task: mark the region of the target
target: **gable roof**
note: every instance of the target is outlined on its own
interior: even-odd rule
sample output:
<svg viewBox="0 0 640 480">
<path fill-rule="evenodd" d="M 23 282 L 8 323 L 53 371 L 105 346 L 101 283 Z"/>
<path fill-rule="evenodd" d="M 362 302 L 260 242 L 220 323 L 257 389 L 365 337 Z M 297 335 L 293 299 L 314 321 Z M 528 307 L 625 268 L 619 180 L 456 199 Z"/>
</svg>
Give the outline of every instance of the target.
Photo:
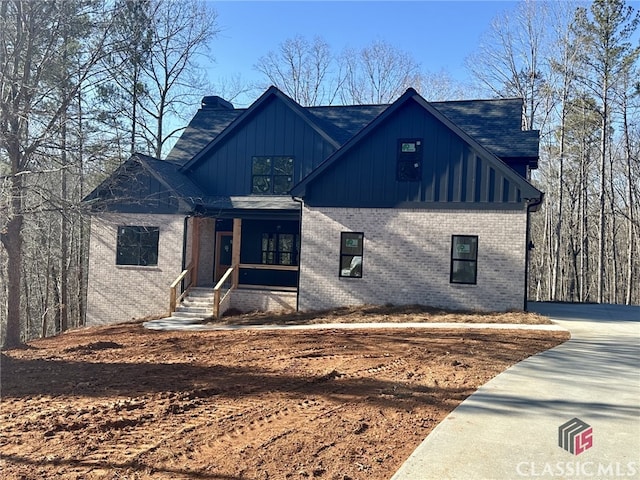
<svg viewBox="0 0 640 480">
<path fill-rule="evenodd" d="M 130 187 L 132 172 L 139 168 L 158 182 L 165 189 L 164 193 L 177 200 L 181 210 L 186 211 L 191 210 L 203 197 L 202 191 L 187 177 L 179 171 L 179 164 L 165 160 L 161 160 L 139 153 L 134 154 L 112 174 L 82 200 L 86 202 L 104 200 L 105 194 L 110 197 L 113 188 L 118 188 L 124 185 Z M 129 200 L 131 198 L 119 198 L 116 194 L 116 198 L 109 198 L 116 203 Z M 134 201 L 141 201 L 138 197 Z M 131 192 L 132 196 L 137 192 Z"/>
<path fill-rule="evenodd" d="M 521 117 L 523 100 L 515 97 L 505 99 L 475 100 L 429 102 L 437 109 L 492 153 L 501 158 L 538 159 L 538 131 L 523 131 L 512 119 Z M 343 145 L 387 108 L 389 104 L 302 107 L 281 92 L 275 87 L 271 87 L 257 102 L 264 102 L 269 95 L 277 95 L 302 117 L 313 124 L 316 131 L 321 131 L 338 145 Z M 166 159 L 184 166 L 213 142 L 223 140 L 217 138 L 249 109 L 210 108 L 203 102 L 202 108 L 198 110 L 170 152 Z M 238 125 L 234 125 L 227 133 L 231 132 Z M 255 102 L 250 108 L 255 111 Z M 530 167 L 536 168 L 535 161 Z"/>
<path fill-rule="evenodd" d="M 223 131 L 212 140 L 190 160 L 182 166 L 182 170 L 185 171 L 191 169 L 203 159 L 238 128 L 249 120 L 269 102 L 274 99 L 281 101 L 301 118 L 322 137 L 328 142 L 336 148 L 340 146 L 339 142 L 328 134 L 322 127 L 317 118 L 311 115 L 301 106 L 275 87 L 271 86 L 268 90 L 255 101 L 249 108 L 244 111 L 225 127 Z"/>
<path fill-rule="evenodd" d="M 300 182 L 292 188 L 291 192 L 293 196 L 301 197 L 305 196 L 307 186 L 322 175 L 327 169 L 340 160 L 375 129 L 408 102 L 415 102 L 423 108 L 473 148 L 481 158 L 488 162 L 498 171 L 520 188 L 524 199 L 541 198 L 542 193 L 481 144 L 452 121 L 439 110 L 423 98 L 414 89 L 409 88 L 399 99 L 384 110 L 372 121 L 349 140 L 338 150 L 328 158 L 317 168 Z"/>
</svg>

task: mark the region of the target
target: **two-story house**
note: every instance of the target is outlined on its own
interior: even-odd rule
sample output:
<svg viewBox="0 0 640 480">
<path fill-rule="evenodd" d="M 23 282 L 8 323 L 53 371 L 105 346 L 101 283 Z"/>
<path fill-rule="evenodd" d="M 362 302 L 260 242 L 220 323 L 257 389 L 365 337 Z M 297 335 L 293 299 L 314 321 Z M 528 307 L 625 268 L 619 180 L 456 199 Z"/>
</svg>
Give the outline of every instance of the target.
<svg viewBox="0 0 640 480">
<path fill-rule="evenodd" d="M 525 307 L 529 216 L 542 202 L 543 194 L 528 182 L 530 170 L 537 168 L 539 132 L 522 130 L 522 99 L 428 102 L 411 88 L 391 105 L 303 107 L 272 86 L 247 109 L 237 109 L 219 97 L 207 97 L 165 161 L 138 154 L 134 155 L 86 198 L 92 207 L 87 324 L 101 324 L 168 313 L 172 283 L 179 303 L 182 292 L 194 287 L 225 290 L 221 312 L 230 306 L 240 310 L 314 310 L 361 304 L 421 304 L 453 309 L 478 310 L 521 309 Z"/>
</svg>

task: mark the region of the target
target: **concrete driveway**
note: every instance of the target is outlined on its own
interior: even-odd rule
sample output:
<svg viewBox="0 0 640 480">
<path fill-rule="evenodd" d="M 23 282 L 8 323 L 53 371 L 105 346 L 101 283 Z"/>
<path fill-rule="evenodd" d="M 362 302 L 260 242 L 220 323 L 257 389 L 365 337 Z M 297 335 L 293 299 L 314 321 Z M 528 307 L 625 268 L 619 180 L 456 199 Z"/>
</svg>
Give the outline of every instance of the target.
<svg viewBox="0 0 640 480">
<path fill-rule="evenodd" d="M 545 315 L 571 332 L 571 340 L 560 346 L 520 362 L 486 384 L 454 410 L 424 441 L 394 476 L 392 480 L 447 479 L 589 478 L 594 479 L 617 478 L 640 478 L 640 307 L 634 306 L 578 304 L 532 303 L 530 309 Z M 573 444 L 574 454 L 560 447 L 559 427 L 575 418 L 587 425 L 578 424 L 572 434 L 563 439 L 564 445 Z"/>
</svg>

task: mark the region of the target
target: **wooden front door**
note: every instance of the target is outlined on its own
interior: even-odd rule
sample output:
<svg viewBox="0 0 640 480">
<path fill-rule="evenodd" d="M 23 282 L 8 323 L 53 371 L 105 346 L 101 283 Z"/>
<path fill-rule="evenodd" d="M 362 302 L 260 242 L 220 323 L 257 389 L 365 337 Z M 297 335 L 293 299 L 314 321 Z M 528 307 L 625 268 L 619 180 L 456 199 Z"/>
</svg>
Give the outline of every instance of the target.
<svg viewBox="0 0 640 480">
<path fill-rule="evenodd" d="M 216 237 L 215 269 L 215 282 L 216 284 L 232 264 L 232 254 L 233 232 L 217 232 Z"/>
</svg>

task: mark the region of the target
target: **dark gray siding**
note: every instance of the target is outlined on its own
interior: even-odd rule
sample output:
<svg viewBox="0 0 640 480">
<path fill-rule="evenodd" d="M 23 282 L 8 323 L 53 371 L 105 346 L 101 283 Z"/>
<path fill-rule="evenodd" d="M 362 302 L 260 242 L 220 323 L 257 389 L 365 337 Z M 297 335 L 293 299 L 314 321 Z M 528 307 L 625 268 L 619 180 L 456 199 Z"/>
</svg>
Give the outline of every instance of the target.
<svg viewBox="0 0 640 480">
<path fill-rule="evenodd" d="M 278 98 L 273 97 L 225 139 L 206 157 L 201 160 L 188 171 L 187 175 L 208 195 L 251 195 L 251 160 L 252 156 L 275 155 L 292 155 L 295 159 L 294 184 L 298 182 L 336 149 L 328 142 L 298 114 Z"/>
<path fill-rule="evenodd" d="M 94 210 L 128 213 L 175 213 L 180 210 L 178 200 L 175 195 L 171 192 L 159 181 L 137 163 L 129 163 L 119 170 L 118 174 L 111 178 L 92 193 L 86 200 L 91 200 L 95 202 L 93 206 Z"/>
<path fill-rule="evenodd" d="M 392 207 L 407 203 L 438 204 L 507 203 L 516 204 L 520 202 L 520 192 L 515 184 L 490 162 L 484 159 L 465 142 L 427 111 L 413 102 L 409 102 L 350 149 L 330 167 L 307 186 L 305 202 L 312 206 L 379 207 Z M 396 169 L 398 138 L 423 138 L 422 181 L 402 182 L 396 180 Z"/>
</svg>

